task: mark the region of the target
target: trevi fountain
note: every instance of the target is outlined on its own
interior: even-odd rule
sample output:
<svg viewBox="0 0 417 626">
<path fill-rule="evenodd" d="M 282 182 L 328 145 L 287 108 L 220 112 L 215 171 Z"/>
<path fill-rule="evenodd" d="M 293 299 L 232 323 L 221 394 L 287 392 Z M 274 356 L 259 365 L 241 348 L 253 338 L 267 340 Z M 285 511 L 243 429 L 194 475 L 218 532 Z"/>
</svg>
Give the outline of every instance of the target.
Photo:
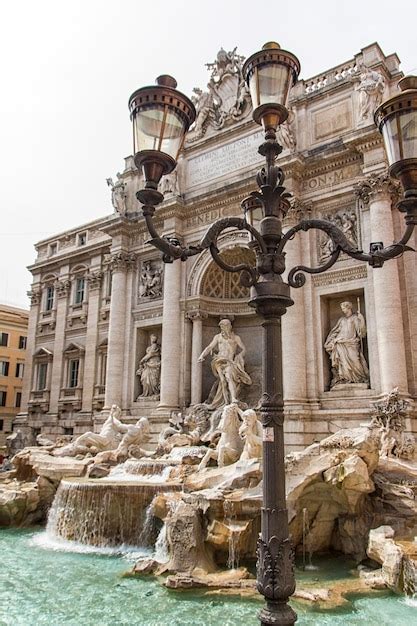
<svg viewBox="0 0 417 626">
<path fill-rule="evenodd" d="M 252 383 L 245 367 L 245 346 L 228 319 L 220 320 L 220 331 L 198 357 L 200 361 L 210 357 L 215 382 L 206 401 L 188 408 L 184 414 L 172 414 L 170 425 L 160 433 L 157 445 L 151 443 L 148 417 L 126 418 L 114 404 L 99 432 L 50 441 L 40 434 L 36 445 L 22 448 L 18 431 L 9 438 L 10 462 L 0 475 L 0 538 L 2 561 L 1 624 L 137 624 L 161 626 L 167 624 L 255 624 L 261 604 L 255 582 L 256 542 L 260 529 L 262 431 L 256 407 L 242 401 L 242 389 Z M 373 404 L 360 427 L 342 430 L 302 450 L 286 454 L 286 487 L 291 535 L 296 551 L 297 588 L 293 599 L 301 624 L 409 624 L 417 622 L 417 536 L 416 513 L 417 470 L 415 438 L 404 430 L 408 404 L 396 389 Z M 336 339 L 341 336 L 357 337 L 365 332 L 364 320 L 348 301 L 341 304 L 343 314 L 327 338 L 325 346 L 333 362 L 333 385 L 366 382 L 368 371 L 358 342 L 352 341 L 346 350 Z M 137 371 L 148 394 L 158 394 L 160 359 L 157 337 L 153 337 Z"/>
</svg>

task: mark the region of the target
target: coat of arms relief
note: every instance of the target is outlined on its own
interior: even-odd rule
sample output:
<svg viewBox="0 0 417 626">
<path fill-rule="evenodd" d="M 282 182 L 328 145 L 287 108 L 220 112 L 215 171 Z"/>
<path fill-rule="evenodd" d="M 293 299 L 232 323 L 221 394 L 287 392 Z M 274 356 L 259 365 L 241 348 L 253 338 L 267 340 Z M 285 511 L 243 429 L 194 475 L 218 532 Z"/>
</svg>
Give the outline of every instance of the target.
<svg viewBox="0 0 417 626">
<path fill-rule="evenodd" d="M 219 130 L 226 126 L 246 117 L 251 110 L 250 95 L 242 74 L 242 68 L 245 57 L 236 53 L 237 48 L 228 53 L 221 47 L 214 62 L 206 64 L 207 69 L 211 72 L 206 92 L 199 88 L 194 88 L 192 99 L 196 107 L 197 116 L 194 128 L 189 132 L 187 142 L 193 142 L 204 136 L 209 129 Z"/>
</svg>

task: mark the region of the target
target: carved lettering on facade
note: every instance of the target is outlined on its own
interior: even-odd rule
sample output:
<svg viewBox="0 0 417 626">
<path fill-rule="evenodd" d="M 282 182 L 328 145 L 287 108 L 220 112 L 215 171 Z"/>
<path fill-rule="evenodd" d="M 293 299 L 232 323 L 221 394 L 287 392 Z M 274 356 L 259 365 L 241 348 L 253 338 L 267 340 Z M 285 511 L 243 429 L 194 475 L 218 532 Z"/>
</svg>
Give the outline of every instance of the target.
<svg viewBox="0 0 417 626">
<path fill-rule="evenodd" d="M 198 214 L 189 218 L 186 222 L 187 228 L 204 225 L 211 224 L 216 220 L 223 217 L 235 215 L 240 216 L 241 214 L 241 210 L 235 206 L 231 205 L 232 206 L 227 206 L 221 207 L 217 209 L 213 209 L 207 212 Z"/>
<path fill-rule="evenodd" d="M 253 166 L 262 160 L 262 156 L 258 155 L 257 149 L 262 140 L 262 133 L 258 132 L 251 135 L 247 136 L 195 157 L 190 158 L 188 162 L 187 183 L 187 187 L 193 187 L 213 179 L 217 178 L 246 167 Z"/>
<path fill-rule="evenodd" d="M 336 185 L 355 177 L 361 173 L 360 165 L 358 163 L 354 163 L 333 171 L 324 173 L 318 176 L 307 179 L 302 182 L 302 187 L 303 191 L 312 191 Z"/>
</svg>

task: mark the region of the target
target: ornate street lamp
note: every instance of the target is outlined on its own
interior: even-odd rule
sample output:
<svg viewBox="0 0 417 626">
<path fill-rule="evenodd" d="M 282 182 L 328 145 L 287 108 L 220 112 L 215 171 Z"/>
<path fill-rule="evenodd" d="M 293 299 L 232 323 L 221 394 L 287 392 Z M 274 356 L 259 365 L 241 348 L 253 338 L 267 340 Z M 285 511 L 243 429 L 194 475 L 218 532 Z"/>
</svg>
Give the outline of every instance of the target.
<svg viewBox="0 0 417 626">
<path fill-rule="evenodd" d="M 348 240 L 341 230 L 328 221 L 316 219 L 302 220 L 283 235 L 282 221 L 290 208 L 290 195 L 283 186 L 284 173 L 275 163 L 283 148 L 276 140 L 276 129 L 288 116 L 286 105 L 290 88 L 297 79 L 300 68 L 298 59 L 291 53 L 281 50 L 278 44 L 271 42 L 245 61 L 243 72 L 251 94 L 254 121 L 264 127 L 265 139 L 258 152 L 265 157 L 265 165 L 257 174 L 258 191 L 254 191 L 241 203 L 245 218 L 229 217 L 220 219 L 210 226 L 206 234 L 196 246 L 184 247 L 178 241 L 159 236 L 153 221 L 155 206 L 163 200 L 163 195 L 156 189 L 161 176 L 172 171 L 185 134 L 195 118 L 195 110 L 190 100 L 175 90 L 176 82 L 170 77 L 159 77 L 157 86 L 140 89 L 132 95 L 129 102 L 135 137 L 135 163 L 143 169 L 146 182 L 145 188 L 137 193 L 153 244 L 162 251 L 164 261 L 184 260 L 209 248 L 216 263 L 228 272 L 240 272 L 241 284 L 251 288 L 250 304 L 263 319 L 263 392 L 260 409 L 263 427 L 263 498 L 261 532 L 257 549 L 257 588 L 267 601 L 260 613 L 261 624 L 293 625 L 298 617 L 287 602 L 295 590 L 294 553 L 289 536 L 285 489 L 284 441 L 283 429 L 284 415 L 282 364 L 281 318 L 292 303 L 290 287 L 297 288 L 305 285 L 305 273 L 316 274 L 328 270 L 343 252 L 376 268 L 381 267 L 385 261 L 399 256 L 411 248 L 406 245 L 417 222 L 417 77 L 408 77 L 400 82 L 401 93 L 381 105 L 374 116 L 383 135 L 389 159 L 391 174 L 401 180 L 405 193 L 397 208 L 405 214 L 406 230 L 401 240 L 387 247 L 371 244 L 369 253 L 364 253 Z M 313 228 L 322 230 L 331 238 L 334 248 L 329 260 L 319 267 L 296 266 L 289 270 L 287 284 L 282 278 L 285 268 L 285 245 L 300 231 L 306 231 Z M 232 227 L 249 231 L 257 264 L 230 266 L 220 257 L 217 245 L 219 234 Z"/>
</svg>

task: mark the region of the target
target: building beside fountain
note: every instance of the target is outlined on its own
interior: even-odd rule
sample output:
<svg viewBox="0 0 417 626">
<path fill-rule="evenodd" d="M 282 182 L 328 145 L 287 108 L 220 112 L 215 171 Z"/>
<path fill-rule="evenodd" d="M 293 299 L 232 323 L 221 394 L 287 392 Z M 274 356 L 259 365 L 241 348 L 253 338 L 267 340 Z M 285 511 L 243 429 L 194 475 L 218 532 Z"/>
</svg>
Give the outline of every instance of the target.
<svg viewBox="0 0 417 626">
<path fill-rule="evenodd" d="M 238 276 L 220 271 L 208 252 L 182 263 L 163 264 L 155 249 L 147 243 L 149 236 L 142 218 L 134 216 L 139 207 L 134 194 L 143 183 L 130 155 L 116 181 L 108 180 L 115 212 L 36 244 L 37 258 L 30 268 L 33 278 L 22 410 L 14 426 L 32 435 L 76 435 L 99 428 L 113 403 L 120 405 L 124 416 L 147 416 L 155 435 L 173 415 L 208 398 L 214 379 L 209 360 L 202 363 L 197 359 L 218 331 L 219 319 L 230 319 L 246 349 L 245 367 L 252 384 L 242 388 L 242 400 L 255 407 L 260 396 L 261 332 L 256 315 L 247 305 L 249 292 L 239 284 Z M 287 440 L 289 449 L 300 449 L 342 428 L 356 426 L 369 412 L 370 401 L 396 387 L 410 400 L 407 429 L 417 430 L 417 277 L 413 253 L 374 270 L 343 255 L 331 271 L 309 278 L 306 288 L 291 291 L 296 304 L 284 317 L 283 342 Z M 377 44 L 371 44 L 343 64 L 310 79 L 299 81 L 290 94 L 291 119 L 278 130 L 284 149 L 279 161 L 295 199 L 285 225 L 302 216 L 322 217 L 338 223 L 350 240 L 366 251 L 371 242 L 391 243 L 400 231 L 400 215 L 392 210 L 399 192 L 387 175 L 383 141 L 373 122 L 372 112 L 382 99 L 395 92 L 401 74 L 397 54 L 385 55 Z M 209 68 L 209 91 L 194 90 L 198 117 L 189 134 L 176 172 L 162 179 L 166 199 L 157 211 L 163 235 L 182 240 L 188 245 L 198 242 L 214 219 L 241 214 L 240 203 L 254 187 L 253 179 L 262 158 L 256 152 L 262 136 L 251 118 L 250 99 L 241 80 L 242 56 L 221 50 Z M 362 322 L 354 337 L 356 356 L 362 364 L 359 377 L 340 372 L 334 357 L 334 341 L 348 316 L 346 302 L 351 302 L 350 313 Z M 333 250 L 322 232 L 299 234 L 288 247 L 289 266 L 325 264 Z M 248 232 L 229 231 L 219 239 L 221 255 L 233 264 L 252 256 Z"/>
</svg>

